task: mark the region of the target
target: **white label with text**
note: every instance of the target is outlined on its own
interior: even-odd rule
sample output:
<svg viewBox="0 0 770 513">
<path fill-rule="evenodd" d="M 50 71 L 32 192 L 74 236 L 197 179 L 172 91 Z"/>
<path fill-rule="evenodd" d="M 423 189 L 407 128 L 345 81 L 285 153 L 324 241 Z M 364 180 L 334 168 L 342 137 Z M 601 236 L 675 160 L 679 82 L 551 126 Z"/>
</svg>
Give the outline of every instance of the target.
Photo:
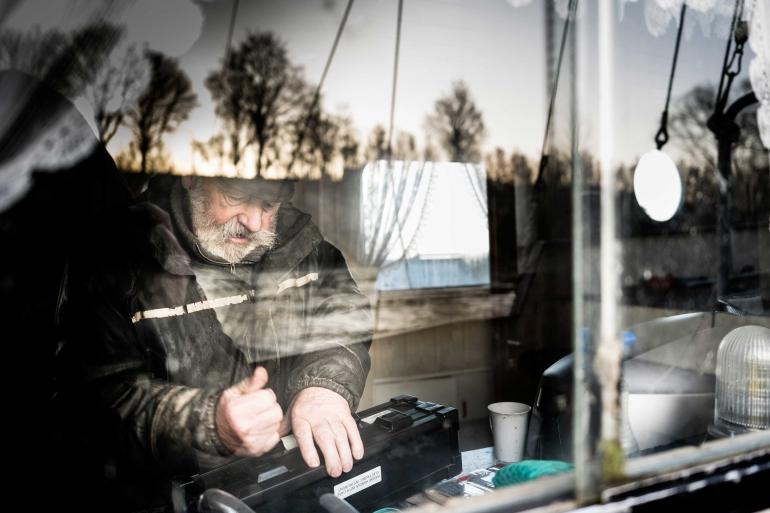
<svg viewBox="0 0 770 513">
<path fill-rule="evenodd" d="M 334 486 L 334 495 L 343 499 L 352 495 L 362 490 L 372 486 L 382 481 L 382 476 L 381 467 L 378 466 L 353 478 Z"/>
</svg>

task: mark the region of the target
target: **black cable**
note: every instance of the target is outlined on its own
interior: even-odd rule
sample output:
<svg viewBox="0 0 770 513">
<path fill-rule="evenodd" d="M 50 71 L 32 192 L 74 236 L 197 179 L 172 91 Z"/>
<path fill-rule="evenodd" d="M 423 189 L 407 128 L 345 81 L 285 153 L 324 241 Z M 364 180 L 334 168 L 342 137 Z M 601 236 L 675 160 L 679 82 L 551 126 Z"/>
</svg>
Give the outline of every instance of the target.
<svg viewBox="0 0 770 513">
<path fill-rule="evenodd" d="M 686 10 L 686 2 L 682 2 L 680 17 L 671 69 L 669 79 L 666 99 L 664 109 L 661 116 L 661 126 L 655 137 L 657 148 L 659 150 L 665 145 L 669 138 L 667 130 L 668 112 L 675 73 L 684 25 Z"/>
<path fill-rule="evenodd" d="M 547 151 L 549 139 L 551 123 L 560 74 L 564 52 L 566 46 L 567 36 L 570 24 L 574 20 L 577 4 L 577 0 L 569 0 L 568 12 L 561 38 L 559 54 L 557 61 L 553 86 L 551 91 L 544 135 L 537 178 L 534 183 L 539 183 L 548 160 Z"/>
<path fill-rule="evenodd" d="M 200 495 L 198 503 L 198 509 L 201 512 L 214 513 L 255 513 L 252 509 L 240 499 L 228 492 L 217 488 L 210 488 Z"/>
<path fill-rule="evenodd" d="M 329 513 L 359 513 L 357 509 L 356 509 L 346 501 L 330 493 L 324 493 L 319 500 L 319 504 Z"/>
</svg>

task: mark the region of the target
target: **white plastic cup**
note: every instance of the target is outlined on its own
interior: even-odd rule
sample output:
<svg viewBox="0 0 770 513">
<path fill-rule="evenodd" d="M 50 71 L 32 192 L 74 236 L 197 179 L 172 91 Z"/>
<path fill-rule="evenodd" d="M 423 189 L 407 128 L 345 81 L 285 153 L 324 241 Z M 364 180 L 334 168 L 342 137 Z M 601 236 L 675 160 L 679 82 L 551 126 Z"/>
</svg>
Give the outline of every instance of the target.
<svg viewBox="0 0 770 513">
<path fill-rule="evenodd" d="M 508 463 L 522 460 L 525 446 L 528 422 L 531 406 L 522 403 L 512 402 L 499 402 L 488 405 L 490 427 L 493 435 L 495 456 L 497 461 Z"/>
</svg>

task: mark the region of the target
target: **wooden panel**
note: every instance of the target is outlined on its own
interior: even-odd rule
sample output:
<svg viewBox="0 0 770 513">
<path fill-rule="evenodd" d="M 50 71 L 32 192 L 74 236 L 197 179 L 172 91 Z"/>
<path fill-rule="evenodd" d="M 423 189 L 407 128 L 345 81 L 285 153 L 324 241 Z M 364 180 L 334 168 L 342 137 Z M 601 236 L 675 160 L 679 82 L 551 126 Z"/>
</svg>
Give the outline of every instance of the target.
<svg viewBox="0 0 770 513">
<path fill-rule="evenodd" d="M 400 334 L 383 338 L 375 338 L 370 353 L 372 357 L 372 373 L 376 378 L 421 375 L 491 366 L 492 362 L 492 349 L 491 330 L 488 322 L 460 323 Z"/>
<path fill-rule="evenodd" d="M 484 287 L 475 288 L 465 287 L 461 289 L 436 289 L 381 293 L 375 300 L 376 320 L 375 330 L 381 337 L 397 335 L 403 333 L 466 321 L 483 320 L 509 316 L 516 295 L 512 292 L 495 293 Z"/>
</svg>

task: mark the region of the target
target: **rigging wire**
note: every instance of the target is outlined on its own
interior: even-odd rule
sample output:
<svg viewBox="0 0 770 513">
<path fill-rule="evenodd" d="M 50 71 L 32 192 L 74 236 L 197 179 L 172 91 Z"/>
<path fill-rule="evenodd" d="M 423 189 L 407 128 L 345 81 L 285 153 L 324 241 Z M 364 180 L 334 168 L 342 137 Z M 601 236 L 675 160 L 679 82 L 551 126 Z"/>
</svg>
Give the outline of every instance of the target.
<svg viewBox="0 0 770 513">
<path fill-rule="evenodd" d="M 402 250 L 399 260 L 404 263 L 408 287 L 413 288 L 411 277 L 409 271 L 409 262 L 406 256 L 407 247 L 404 241 L 403 226 L 399 217 L 401 210 L 401 199 L 396 192 L 395 184 L 393 180 L 392 153 L 392 140 L 394 128 L 395 107 L 400 51 L 401 31 L 403 16 L 403 0 L 399 0 L 398 7 L 396 33 L 391 95 L 387 148 L 387 173 L 393 193 L 395 213 L 394 218 L 398 232 L 398 239 Z M 407 178 L 408 166 L 402 165 L 402 180 L 406 183 Z M 434 172 L 431 165 L 431 173 Z M 420 183 L 415 185 L 419 187 Z"/>
<path fill-rule="evenodd" d="M 233 0 L 231 13 L 225 45 L 224 57 L 222 63 L 222 72 L 224 77 L 230 65 L 230 58 L 232 51 L 232 42 L 234 31 L 235 22 L 236 22 L 239 5 L 239 0 Z M 222 162 L 220 158 L 220 170 L 221 172 Z M 239 173 L 237 164 L 236 167 L 236 173 Z M 217 121 L 221 124 L 221 119 Z M 207 160 L 208 156 L 203 158 Z"/>
<path fill-rule="evenodd" d="M 292 169 L 304 141 L 310 119 L 314 113 L 320 98 L 321 91 L 331 65 L 353 4 L 355 0 L 349 0 L 345 10 L 323 70 L 306 115 L 305 121 L 301 126 L 296 146 L 287 170 L 287 173 L 290 177 Z"/>
<path fill-rule="evenodd" d="M 577 4 L 577 0 L 569 0 L 568 10 L 568 14 L 565 20 L 556 67 L 554 80 L 550 96 L 549 105 L 544 133 L 538 172 L 535 182 L 536 184 L 541 182 L 544 171 L 548 161 L 548 157 L 547 153 L 549 141 L 550 130 L 556 95 L 558 89 L 559 79 L 567 38 L 569 27 L 574 20 Z"/>
<path fill-rule="evenodd" d="M 399 0 L 397 18 L 397 24 L 395 44 L 394 64 L 393 71 L 389 123 L 387 143 L 388 159 L 390 160 L 392 153 L 392 141 L 394 126 L 395 105 L 398 73 L 398 69 L 400 50 L 401 31 L 403 12 L 403 0 Z"/>
<path fill-rule="evenodd" d="M 230 54 L 235 22 L 239 5 L 239 0 L 234 0 L 231 15 L 226 43 L 224 64 L 226 68 L 228 65 Z"/>
<path fill-rule="evenodd" d="M 333 59 L 352 7 L 354 0 L 349 0 L 339 26 L 330 52 L 314 95 L 314 103 L 318 101 L 322 87 L 324 83 Z"/>
</svg>

